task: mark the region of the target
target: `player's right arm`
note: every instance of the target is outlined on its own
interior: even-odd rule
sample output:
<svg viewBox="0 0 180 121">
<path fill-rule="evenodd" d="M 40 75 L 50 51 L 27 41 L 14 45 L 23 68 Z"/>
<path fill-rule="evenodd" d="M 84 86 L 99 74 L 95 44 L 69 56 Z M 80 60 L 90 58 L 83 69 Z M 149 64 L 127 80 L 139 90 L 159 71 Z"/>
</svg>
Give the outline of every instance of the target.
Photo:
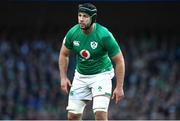
<svg viewBox="0 0 180 121">
<path fill-rule="evenodd" d="M 62 92 L 67 94 L 68 92 L 68 87 L 71 86 L 71 83 L 67 76 L 67 72 L 69 61 L 70 49 L 67 48 L 64 44 L 63 42 L 61 49 L 60 50 L 59 59 L 59 63 L 60 77 L 61 82 L 60 83 L 60 87 L 62 91 Z"/>
<path fill-rule="evenodd" d="M 67 76 L 67 72 L 69 61 L 70 50 L 74 49 L 73 48 L 72 38 L 77 29 L 78 29 L 79 25 L 77 24 L 68 31 L 63 41 L 62 46 L 60 50 L 59 59 L 59 68 L 60 72 L 61 88 L 62 92 L 67 93 L 68 93 L 68 87 L 71 86 L 71 82 L 68 78 Z"/>
</svg>

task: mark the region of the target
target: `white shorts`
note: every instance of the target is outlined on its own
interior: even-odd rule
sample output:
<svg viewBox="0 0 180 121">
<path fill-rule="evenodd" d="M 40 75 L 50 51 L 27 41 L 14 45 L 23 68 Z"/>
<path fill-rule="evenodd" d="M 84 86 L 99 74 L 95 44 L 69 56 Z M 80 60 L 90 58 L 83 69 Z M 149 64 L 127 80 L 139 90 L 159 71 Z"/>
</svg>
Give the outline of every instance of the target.
<svg viewBox="0 0 180 121">
<path fill-rule="evenodd" d="M 113 78 L 114 74 L 114 70 L 113 70 L 111 71 L 110 71 L 98 74 L 90 75 L 83 75 L 79 73 L 76 70 L 75 75 L 73 81 L 72 86 L 70 90 L 69 97 L 69 99 L 88 100 L 92 100 L 92 97 L 96 96 L 101 95 L 111 96 L 112 87 L 112 83 L 111 79 Z"/>
<path fill-rule="evenodd" d="M 109 97 L 111 96 L 112 88 L 112 82 L 111 80 L 114 76 L 114 70 L 106 72 L 104 72 L 99 74 L 89 75 L 83 75 L 79 73 L 76 70 L 75 75 L 73 81 L 72 86 L 70 90 L 69 97 L 68 105 L 67 109 L 71 109 L 71 104 L 69 104 L 75 100 L 77 101 L 84 100 L 92 100 L 93 97 L 100 96 L 105 96 Z M 106 107 L 108 107 L 109 103 L 108 103 Z M 75 107 L 77 107 L 76 105 Z"/>
</svg>

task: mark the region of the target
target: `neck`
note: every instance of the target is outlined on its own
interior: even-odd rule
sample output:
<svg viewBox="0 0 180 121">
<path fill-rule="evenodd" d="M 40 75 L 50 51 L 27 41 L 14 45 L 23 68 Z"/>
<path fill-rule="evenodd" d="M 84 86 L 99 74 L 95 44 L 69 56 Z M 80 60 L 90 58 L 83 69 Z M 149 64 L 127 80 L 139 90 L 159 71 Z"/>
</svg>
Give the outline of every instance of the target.
<svg viewBox="0 0 180 121">
<path fill-rule="evenodd" d="M 90 28 L 86 29 L 88 30 L 83 30 L 82 28 L 82 30 L 85 34 L 89 34 L 89 33 L 93 32 L 95 24 L 93 23 Z"/>
</svg>

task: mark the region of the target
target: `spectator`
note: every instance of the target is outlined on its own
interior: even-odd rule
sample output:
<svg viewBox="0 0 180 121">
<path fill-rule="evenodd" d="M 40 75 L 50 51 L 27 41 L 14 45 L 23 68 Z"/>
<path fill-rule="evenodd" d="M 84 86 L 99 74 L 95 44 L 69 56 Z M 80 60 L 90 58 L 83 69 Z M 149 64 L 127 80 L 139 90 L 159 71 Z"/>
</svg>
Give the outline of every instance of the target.
<svg viewBox="0 0 180 121">
<path fill-rule="evenodd" d="M 12 35 L 7 31 L 0 35 L 0 120 L 9 120 L 14 119 L 18 120 L 23 119 L 29 119 L 33 120 L 37 119 L 42 120 L 42 119 L 51 120 L 57 119 L 66 120 L 66 113 L 65 108 L 67 100 L 66 96 L 60 94 L 59 85 L 58 58 L 59 48 L 54 38 L 43 37 L 38 39 L 34 37 L 24 38 L 23 36 L 20 40 L 18 36 Z M 180 67 L 179 63 L 180 55 L 179 51 L 180 49 L 177 43 L 178 35 L 162 35 L 154 33 L 147 36 L 147 33 L 143 32 L 141 36 L 136 37 L 132 35 L 122 39 L 124 44 L 122 44 L 127 67 L 126 70 L 125 93 L 125 99 L 117 106 L 113 103 L 110 104 L 109 111 L 109 119 L 115 120 L 124 119 L 140 119 L 147 120 L 152 119 L 173 120 L 180 119 L 180 98 L 179 94 L 180 86 Z M 73 75 L 72 67 L 69 67 L 69 75 L 71 79 Z M 88 119 L 93 118 L 89 115 L 85 115 L 82 119 Z M 70 63 L 74 64 L 74 58 L 71 58 Z M 89 107 L 85 110 L 88 111 Z M 87 105 L 91 107 L 91 104 Z"/>
</svg>

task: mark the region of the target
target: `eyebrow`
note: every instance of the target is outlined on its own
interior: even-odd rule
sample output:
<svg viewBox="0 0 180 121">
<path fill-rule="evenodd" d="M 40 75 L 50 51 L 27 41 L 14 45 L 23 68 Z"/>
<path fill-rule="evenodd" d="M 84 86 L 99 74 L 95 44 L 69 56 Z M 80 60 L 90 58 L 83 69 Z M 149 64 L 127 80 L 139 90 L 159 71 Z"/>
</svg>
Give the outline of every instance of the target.
<svg viewBox="0 0 180 121">
<path fill-rule="evenodd" d="M 87 13 L 83 12 L 79 12 L 78 15 L 81 14 L 85 14 L 83 15 L 89 16 Z"/>
</svg>

